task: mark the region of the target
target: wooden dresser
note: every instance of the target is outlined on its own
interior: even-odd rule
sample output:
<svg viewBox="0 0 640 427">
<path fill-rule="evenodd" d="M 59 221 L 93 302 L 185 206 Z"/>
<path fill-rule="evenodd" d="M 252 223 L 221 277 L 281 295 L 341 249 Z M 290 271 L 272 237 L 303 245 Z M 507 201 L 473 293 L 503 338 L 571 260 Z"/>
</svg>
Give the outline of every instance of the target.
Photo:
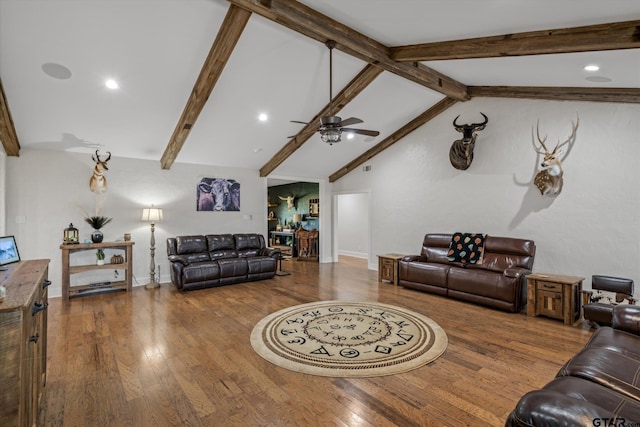
<svg viewBox="0 0 640 427">
<path fill-rule="evenodd" d="M 38 411 L 39 403 L 46 380 L 47 309 L 48 301 L 48 270 L 49 260 L 32 260 L 8 265 L 8 271 L 0 271 L 0 284 L 6 287 L 7 293 L 4 301 L 0 303 L 0 426 L 33 426 L 38 424 Z"/>
</svg>

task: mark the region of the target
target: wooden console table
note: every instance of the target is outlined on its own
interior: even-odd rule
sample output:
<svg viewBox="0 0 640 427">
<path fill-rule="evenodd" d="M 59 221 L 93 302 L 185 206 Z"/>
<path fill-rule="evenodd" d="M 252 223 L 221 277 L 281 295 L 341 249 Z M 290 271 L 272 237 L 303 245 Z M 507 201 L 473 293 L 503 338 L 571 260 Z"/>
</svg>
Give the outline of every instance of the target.
<svg viewBox="0 0 640 427">
<path fill-rule="evenodd" d="M 6 287 L 7 294 L 4 301 L 0 302 L 0 426 L 38 426 L 39 407 L 46 382 L 47 340 L 47 323 L 48 287 L 51 283 L 48 279 L 49 259 L 22 261 L 8 265 L 6 271 L 0 272 L 0 284 Z"/>
<path fill-rule="evenodd" d="M 394 253 L 390 253 L 388 254 L 378 255 L 378 281 L 381 282 L 384 280 L 390 281 L 393 285 L 398 285 L 399 269 L 399 260 L 403 258 L 406 255 Z"/>
<path fill-rule="evenodd" d="M 133 269 L 132 263 L 133 259 L 132 254 L 132 247 L 135 243 L 131 241 L 124 241 L 122 242 L 109 242 L 86 244 L 63 244 L 59 246 L 62 251 L 62 297 L 66 299 L 84 294 L 90 294 L 90 291 L 101 291 L 118 289 L 122 290 L 131 291 L 132 287 Z M 124 250 L 124 263 L 114 264 L 106 263 L 103 265 L 92 264 L 84 265 L 70 265 L 70 254 L 77 252 L 98 249 L 107 249 Z M 123 270 L 125 279 L 121 281 L 82 285 L 70 286 L 70 278 L 72 274 L 75 274 L 95 270 Z"/>
<path fill-rule="evenodd" d="M 565 324 L 571 325 L 581 318 L 581 302 L 580 293 L 582 289 L 582 285 L 583 277 L 572 276 L 543 273 L 535 273 L 527 275 L 527 315 L 532 316 L 541 315 L 563 320 Z"/>
</svg>

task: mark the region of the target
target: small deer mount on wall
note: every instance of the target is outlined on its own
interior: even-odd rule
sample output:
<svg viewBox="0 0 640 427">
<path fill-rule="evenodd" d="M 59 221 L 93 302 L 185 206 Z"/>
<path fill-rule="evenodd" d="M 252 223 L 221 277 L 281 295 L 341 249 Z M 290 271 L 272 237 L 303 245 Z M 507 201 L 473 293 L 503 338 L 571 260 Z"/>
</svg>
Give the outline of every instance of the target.
<svg viewBox="0 0 640 427">
<path fill-rule="evenodd" d="M 539 119 L 536 128 L 536 135 L 541 147 L 537 147 L 532 138 L 532 142 L 535 151 L 539 154 L 544 156 L 542 163 L 540 165 L 542 169 L 535 175 L 533 182 L 543 196 L 556 196 L 561 192 L 563 185 L 563 174 L 562 163 L 569 153 L 575 142 L 576 133 L 579 123 L 579 116 L 574 124 L 572 121 L 572 130 L 570 135 L 565 141 L 561 143 L 559 138 L 555 148 L 551 151 L 548 150 L 545 144 L 547 138 L 546 134 L 543 140 L 540 138 L 539 129 Z M 562 147 L 569 146 L 566 150 Z"/>
<path fill-rule="evenodd" d="M 481 123 L 474 123 L 461 125 L 457 124 L 457 120 L 460 116 L 458 115 L 453 122 L 454 129 L 463 134 L 462 138 L 453 142 L 449 152 L 450 161 L 453 167 L 460 170 L 464 170 L 468 169 L 472 162 L 476 138 L 476 132 L 483 130 L 488 122 L 488 117 L 483 113 L 481 113 L 485 120 Z"/>
<path fill-rule="evenodd" d="M 107 159 L 101 160 L 97 149 L 94 155 L 96 156 L 92 155 L 92 160 L 96 163 L 94 169 L 93 174 L 90 179 L 89 184 L 90 189 L 92 192 L 100 194 L 106 191 L 107 185 L 107 181 L 103 174 L 107 169 L 108 171 L 107 163 L 110 159 L 111 153 L 107 151 Z"/>
</svg>

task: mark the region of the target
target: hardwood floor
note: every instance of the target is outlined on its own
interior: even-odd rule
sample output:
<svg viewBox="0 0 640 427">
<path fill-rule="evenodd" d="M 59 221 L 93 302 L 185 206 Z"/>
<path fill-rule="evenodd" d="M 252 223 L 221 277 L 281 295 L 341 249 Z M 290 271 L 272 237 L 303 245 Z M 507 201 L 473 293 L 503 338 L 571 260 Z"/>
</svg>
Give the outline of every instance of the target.
<svg viewBox="0 0 640 427">
<path fill-rule="evenodd" d="M 289 276 L 179 294 L 170 283 L 152 291 L 138 286 L 131 291 L 76 298 L 68 302 L 58 298 L 50 300 L 47 381 L 40 417 L 42 425 L 61 426 L 501 426 L 521 395 L 550 381 L 565 361 L 585 344 L 592 333 L 585 327 L 570 327 L 556 320 L 502 312 L 379 282 L 375 271 L 366 270 L 366 261 L 342 256 L 337 264 L 284 261 L 283 270 L 292 272 Z M 292 372 L 268 363 L 253 351 L 248 338 L 254 325 L 267 314 L 291 305 L 329 299 L 377 301 L 400 306 L 425 314 L 443 327 L 450 341 L 444 354 L 433 363 L 404 374 L 383 377 L 352 379 L 319 377 Z"/>
</svg>

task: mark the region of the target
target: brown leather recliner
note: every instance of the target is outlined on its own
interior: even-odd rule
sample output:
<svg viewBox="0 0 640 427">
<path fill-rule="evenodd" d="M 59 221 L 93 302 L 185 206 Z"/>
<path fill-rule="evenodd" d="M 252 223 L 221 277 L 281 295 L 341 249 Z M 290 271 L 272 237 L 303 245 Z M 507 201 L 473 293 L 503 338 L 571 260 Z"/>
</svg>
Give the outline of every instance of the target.
<svg viewBox="0 0 640 427">
<path fill-rule="evenodd" d="M 583 317 L 593 326 L 612 326 L 613 307 L 617 304 L 622 302 L 626 299 L 631 305 L 635 304 L 634 293 L 634 281 L 630 279 L 599 275 L 592 275 L 592 290 L 583 290 Z M 598 291 L 603 291 L 615 294 L 614 300 L 609 301 Z"/>
<path fill-rule="evenodd" d="M 558 426 L 635 425 L 640 422 L 640 391 L 637 376 L 640 371 L 640 307 L 629 305 L 618 305 L 613 308 L 612 327 L 602 327 L 595 331 L 592 337 L 582 350 L 566 363 L 557 374 L 556 378 L 541 389 L 529 392 L 522 397 L 507 419 L 505 425 L 509 427 L 518 426 Z"/>
</svg>

